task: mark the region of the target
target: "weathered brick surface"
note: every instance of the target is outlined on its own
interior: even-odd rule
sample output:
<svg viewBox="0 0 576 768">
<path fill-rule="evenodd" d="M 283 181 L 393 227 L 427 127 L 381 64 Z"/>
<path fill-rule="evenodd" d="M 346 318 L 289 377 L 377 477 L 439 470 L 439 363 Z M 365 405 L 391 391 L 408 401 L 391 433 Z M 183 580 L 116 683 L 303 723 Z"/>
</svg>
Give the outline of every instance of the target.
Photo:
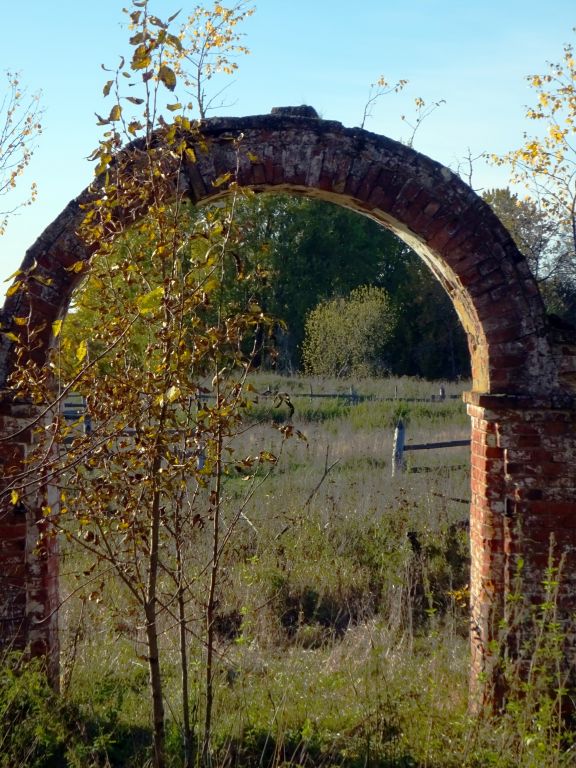
<svg viewBox="0 0 576 768">
<path fill-rule="evenodd" d="M 42 507 L 56 504 L 56 488 L 34 485 L 28 488 L 30 467 L 27 461 L 33 446 L 34 434 L 29 425 L 36 421 L 40 414 L 40 409 L 27 404 L 10 402 L 9 392 L 4 391 L 0 408 L 0 464 L 1 470 L 0 495 L 0 650 L 19 649 L 34 653 L 40 649 L 47 655 L 53 679 L 57 680 L 59 642 L 57 633 L 58 583 L 57 541 L 52 539 L 39 546 L 38 520 L 42 518 Z M 15 505 L 10 495 L 13 490 L 18 492 L 19 497 Z"/>
<path fill-rule="evenodd" d="M 450 295 L 468 336 L 474 385 L 467 402 L 472 426 L 471 516 L 473 672 L 484 671 L 497 687 L 497 664 L 490 651 L 517 575 L 519 557 L 523 557 L 523 587 L 529 601 L 536 602 L 542 597 L 542 581 L 552 540 L 554 557 L 562 560 L 565 579 L 560 595 L 560 610 L 565 616 L 576 611 L 576 497 L 576 346 L 573 330 L 548 323 L 541 298 L 527 265 L 508 234 L 482 200 L 449 170 L 395 141 L 360 130 L 280 110 L 274 115 L 204 121 L 201 140 L 193 131 L 183 137 L 192 150 L 181 165 L 172 153 L 163 153 L 167 199 L 183 191 L 197 204 L 227 195 L 226 185 L 215 186 L 216 179 L 224 174 L 255 191 L 289 192 L 319 197 L 365 214 L 392 230 L 417 251 Z M 45 488 L 28 505 L 22 520 L 4 497 L 0 533 L 0 569 L 4 575 L 2 636 L 41 652 L 58 649 L 54 608 L 57 604 L 57 556 L 49 542 L 40 554 L 34 549 L 40 505 L 51 489 Z M 29 291 L 10 296 L 1 312 L 2 327 L 16 334 L 24 332 L 11 318 L 30 314 L 36 327 L 45 324 L 32 360 L 41 364 L 50 345 L 52 322 L 64 314 L 81 275 L 67 268 L 75 262 L 88 260 L 92 252 L 76 235 L 83 214 L 80 206 L 89 193 L 83 192 L 63 212 L 28 251 L 24 261 Z M 0 334 L 0 389 L 6 389 L 0 408 L 0 432 L 5 439 L 0 447 L 5 489 L 26 455 L 29 430 L 12 440 L 6 438 L 27 420 L 22 406 L 15 404 L 5 386 L 15 357 L 12 342 Z M 117 209 L 118 220 L 132 221 L 145 213 L 146 201 L 140 198 L 132 208 Z M 143 151 L 136 142 L 124 154 L 126 166 L 137 174 Z"/>
<path fill-rule="evenodd" d="M 472 423 L 472 483 L 471 530 L 472 570 L 471 576 L 474 680 L 487 679 L 491 685 L 485 690 L 476 692 L 489 697 L 498 694 L 498 673 L 499 655 L 491 653 L 492 642 L 502 635 L 501 619 L 506 618 L 512 626 L 507 628 L 509 644 L 512 638 L 519 665 L 529 663 L 522 656 L 526 638 L 533 629 L 531 606 L 540 606 L 547 599 L 544 582 L 549 565 L 560 568 L 556 618 L 566 626 L 566 670 L 574 686 L 576 678 L 572 667 L 576 646 L 571 634 L 576 603 L 576 412 L 573 407 L 557 408 L 553 399 L 498 398 L 470 393 L 468 409 Z M 523 603 L 510 601 L 509 597 L 520 590 L 523 596 Z"/>
</svg>

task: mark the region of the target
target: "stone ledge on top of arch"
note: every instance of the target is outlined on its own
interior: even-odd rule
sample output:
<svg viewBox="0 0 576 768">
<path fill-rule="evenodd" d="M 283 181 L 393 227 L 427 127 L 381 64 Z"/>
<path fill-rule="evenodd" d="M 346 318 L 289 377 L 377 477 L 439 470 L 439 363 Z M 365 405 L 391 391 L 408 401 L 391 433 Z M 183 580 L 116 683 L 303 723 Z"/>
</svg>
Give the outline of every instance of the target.
<svg viewBox="0 0 576 768">
<path fill-rule="evenodd" d="M 462 394 L 463 403 L 497 412 L 509 410 L 530 411 L 576 411 L 576 394 L 564 393 L 557 393 L 542 396 L 532 395 L 498 394 L 482 393 L 474 391 L 467 391 Z"/>
<path fill-rule="evenodd" d="M 280 114 L 274 115 L 268 114 L 242 117 L 210 118 L 203 121 L 199 125 L 202 138 L 209 140 L 229 141 L 248 138 L 248 132 L 257 132 L 262 140 L 269 140 L 273 135 L 279 138 L 278 152 L 287 147 L 281 141 L 282 135 L 296 131 L 303 137 L 307 133 L 323 138 L 331 134 L 349 140 L 352 153 L 348 158 L 357 171 L 361 168 L 362 162 L 370 164 L 375 158 L 370 156 L 370 151 L 375 149 L 387 155 L 389 159 L 412 161 L 415 172 L 421 170 L 421 181 L 423 186 L 432 186 L 442 181 L 449 185 L 456 177 L 451 171 L 440 164 L 393 139 L 358 128 L 347 128 L 341 122 Z M 357 175 L 354 189 L 347 189 L 346 193 L 355 193 L 366 177 Z M 265 183 L 272 184 L 274 179 L 267 178 Z"/>
<path fill-rule="evenodd" d="M 224 134 L 228 132 L 236 132 L 235 138 L 248 129 L 264 130 L 268 128 L 277 131 L 278 129 L 294 127 L 300 128 L 307 127 L 320 132 L 340 131 L 344 129 L 342 122 L 331 120 L 326 120 L 318 116 L 314 117 L 275 111 L 293 108 L 274 107 L 272 112 L 266 114 L 243 116 L 212 117 L 199 121 L 198 126 L 201 133 L 213 133 Z M 368 133 L 362 129 L 351 129 Z"/>
<path fill-rule="evenodd" d="M 406 150 L 406 154 L 421 155 L 406 145 L 388 137 L 372 132 L 360 127 L 349 127 L 336 120 L 327 120 L 320 117 L 309 117 L 277 112 L 260 115 L 221 117 L 213 117 L 205 119 L 199 122 L 198 126 L 202 135 L 208 138 L 212 135 L 222 138 L 237 139 L 248 130 L 269 131 L 276 133 L 294 128 L 301 131 L 309 130 L 314 133 L 321 135 L 333 133 L 344 134 L 357 140 L 356 150 L 368 142 L 374 141 L 390 148 L 400 147 Z M 446 182 L 455 176 L 449 169 L 445 169 L 450 178 L 446 178 Z M 429 158 L 431 162 L 441 167 L 439 163 Z"/>
</svg>

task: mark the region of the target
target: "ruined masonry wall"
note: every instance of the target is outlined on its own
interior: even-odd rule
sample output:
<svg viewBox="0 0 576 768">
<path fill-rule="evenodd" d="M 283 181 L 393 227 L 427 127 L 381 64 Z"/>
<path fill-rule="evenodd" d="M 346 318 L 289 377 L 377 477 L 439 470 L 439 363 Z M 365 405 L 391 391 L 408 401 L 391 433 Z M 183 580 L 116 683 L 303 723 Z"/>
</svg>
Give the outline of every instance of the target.
<svg viewBox="0 0 576 768">
<path fill-rule="evenodd" d="M 201 131 L 181 135 L 190 152 L 182 160 L 170 151 L 162 152 L 162 133 L 157 134 L 155 150 L 162 159 L 166 201 L 183 194 L 199 205 L 226 196 L 233 182 L 259 192 L 302 194 L 337 203 L 370 217 L 400 236 L 421 256 L 449 294 L 467 334 L 473 371 L 472 392 L 466 397 L 472 426 L 471 535 L 472 682 L 487 698 L 498 699 L 498 663 L 492 645 L 507 620 L 521 562 L 522 588 L 527 604 L 539 604 L 552 540 L 554 557 L 563 561 L 558 606 L 562 619 L 576 614 L 576 346 L 574 329 L 552 328 L 526 261 L 492 211 L 467 185 L 440 164 L 390 139 L 316 118 L 313 110 L 277 109 L 274 115 L 204 120 Z M 25 470 L 33 441 L 32 430 L 23 429 L 35 416 L 33 407 L 16 401 L 9 379 L 16 357 L 12 337 L 0 334 L 0 639 L 4 646 L 27 647 L 34 653 L 48 655 L 57 670 L 57 550 L 52 539 L 37 544 L 44 506 L 57 507 L 56 493 L 47 477 L 34 492 L 25 488 L 20 503 L 12 505 L 9 490 L 19 485 L 18 474 Z M 24 332 L 13 317 L 29 316 L 38 333 L 27 363 L 43 365 L 51 345 L 53 323 L 64 315 L 81 275 L 69 266 L 89 259 L 92 251 L 77 236 L 89 190 L 70 203 L 27 252 L 22 267 L 27 289 L 10 295 L 0 315 L 1 327 L 13 336 Z M 137 176 L 145 148 L 136 142 L 123 150 L 120 166 Z M 140 195 L 133 207 L 117 208 L 113 229 L 146 214 L 146 200 Z M 565 664 L 568 671 L 576 658 L 576 638 L 567 637 Z M 517 652 L 530 623 L 514 628 Z M 215 183 L 227 173 L 231 181 Z"/>
</svg>

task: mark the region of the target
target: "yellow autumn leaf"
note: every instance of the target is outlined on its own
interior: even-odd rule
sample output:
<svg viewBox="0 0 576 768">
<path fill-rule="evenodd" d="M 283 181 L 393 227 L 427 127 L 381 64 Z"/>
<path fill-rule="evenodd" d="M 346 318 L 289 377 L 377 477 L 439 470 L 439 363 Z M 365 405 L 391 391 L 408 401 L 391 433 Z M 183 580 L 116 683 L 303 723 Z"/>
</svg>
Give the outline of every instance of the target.
<svg viewBox="0 0 576 768">
<path fill-rule="evenodd" d="M 553 125 L 549 127 L 549 132 L 552 139 L 557 142 L 561 142 L 564 137 L 564 132 L 560 129 L 558 125 Z"/>
<path fill-rule="evenodd" d="M 133 70 L 146 69 L 151 63 L 151 58 L 146 44 L 142 43 L 135 49 L 132 59 L 131 66 Z"/>
<path fill-rule="evenodd" d="M 136 120 L 132 120 L 128 125 L 128 132 L 133 135 L 135 135 L 138 131 L 142 129 L 143 126 L 142 123 Z"/>
<path fill-rule="evenodd" d="M 117 104 L 112 107 L 108 120 L 112 122 L 114 121 L 118 121 L 121 117 L 122 111 L 122 109 L 120 105 Z"/>
<path fill-rule="evenodd" d="M 27 317 L 14 317 L 13 319 L 14 323 L 18 326 L 26 326 L 28 322 L 29 318 Z"/>
<path fill-rule="evenodd" d="M 6 296 L 9 297 L 13 295 L 19 290 L 22 285 L 22 281 L 17 281 L 6 291 Z"/>
<path fill-rule="evenodd" d="M 146 314 L 151 312 L 158 308 L 164 295 L 164 286 L 160 286 L 147 293 L 137 298 L 136 302 L 138 309 L 141 314 Z"/>
<path fill-rule="evenodd" d="M 88 349 L 87 340 L 82 340 L 78 346 L 76 352 L 76 357 L 78 362 L 81 364 L 87 355 Z"/>
<path fill-rule="evenodd" d="M 12 490 L 11 493 L 11 502 L 14 506 L 15 505 L 17 504 L 20 498 L 20 493 L 16 490 Z"/>
<path fill-rule="evenodd" d="M 173 403 L 180 395 L 181 391 L 179 387 L 173 385 L 166 391 L 165 396 L 165 400 L 169 403 Z"/>
<path fill-rule="evenodd" d="M 163 64 L 159 69 L 158 74 L 158 78 L 165 86 L 169 90 L 173 92 L 176 86 L 177 80 L 175 73 L 168 65 Z"/>
<path fill-rule="evenodd" d="M 64 320 L 60 319 L 55 321 L 52 324 L 52 331 L 54 338 L 58 337 L 61 331 L 63 321 Z"/>
<path fill-rule="evenodd" d="M 20 268 L 6 278 L 3 282 L 9 282 L 17 277 L 18 277 L 23 274 L 23 272 Z"/>
<path fill-rule="evenodd" d="M 82 272 L 85 268 L 86 266 L 86 262 L 84 261 L 76 261 L 70 266 L 65 268 L 67 272 L 68 271 L 71 272 L 78 273 Z"/>
<path fill-rule="evenodd" d="M 218 187 L 224 185 L 225 183 L 229 181 L 232 176 L 231 172 L 226 172 L 213 181 L 213 185 L 214 187 Z"/>
</svg>

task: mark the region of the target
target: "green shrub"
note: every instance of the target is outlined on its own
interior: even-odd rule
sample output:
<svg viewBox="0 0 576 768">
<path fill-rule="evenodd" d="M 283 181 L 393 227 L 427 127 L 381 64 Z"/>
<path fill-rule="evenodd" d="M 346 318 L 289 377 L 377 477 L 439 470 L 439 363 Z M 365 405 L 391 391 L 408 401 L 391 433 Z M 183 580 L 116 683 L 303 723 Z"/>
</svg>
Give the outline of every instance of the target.
<svg viewBox="0 0 576 768">
<path fill-rule="evenodd" d="M 141 765 L 151 742 L 150 727 L 126 725 L 121 718 L 126 680 L 109 676 L 95 681 L 90 690 L 82 689 L 63 697 L 50 688 L 41 659 L 26 661 L 19 653 L 6 656 L 0 670 L 0 768 L 12 768 L 19 766 L 30 768 L 119 768 Z"/>
<path fill-rule="evenodd" d="M 48 684 L 42 664 L 37 660 L 26 663 L 20 655 L 15 654 L 6 657 L 0 668 L 0 767 L 9 768 L 20 765 L 30 768 L 58 768 L 65 764 L 65 756 L 69 730 L 61 701 Z"/>
<path fill-rule="evenodd" d="M 387 370 L 385 351 L 394 326 L 393 312 L 387 292 L 383 289 L 373 286 L 363 286 L 352 290 L 348 298 L 336 298 L 322 302 L 307 315 L 303 353 L 305 370 L 311 375 L 343 377 L 355 376 L 360 377 L 381 374 Z"/>
</svg>

